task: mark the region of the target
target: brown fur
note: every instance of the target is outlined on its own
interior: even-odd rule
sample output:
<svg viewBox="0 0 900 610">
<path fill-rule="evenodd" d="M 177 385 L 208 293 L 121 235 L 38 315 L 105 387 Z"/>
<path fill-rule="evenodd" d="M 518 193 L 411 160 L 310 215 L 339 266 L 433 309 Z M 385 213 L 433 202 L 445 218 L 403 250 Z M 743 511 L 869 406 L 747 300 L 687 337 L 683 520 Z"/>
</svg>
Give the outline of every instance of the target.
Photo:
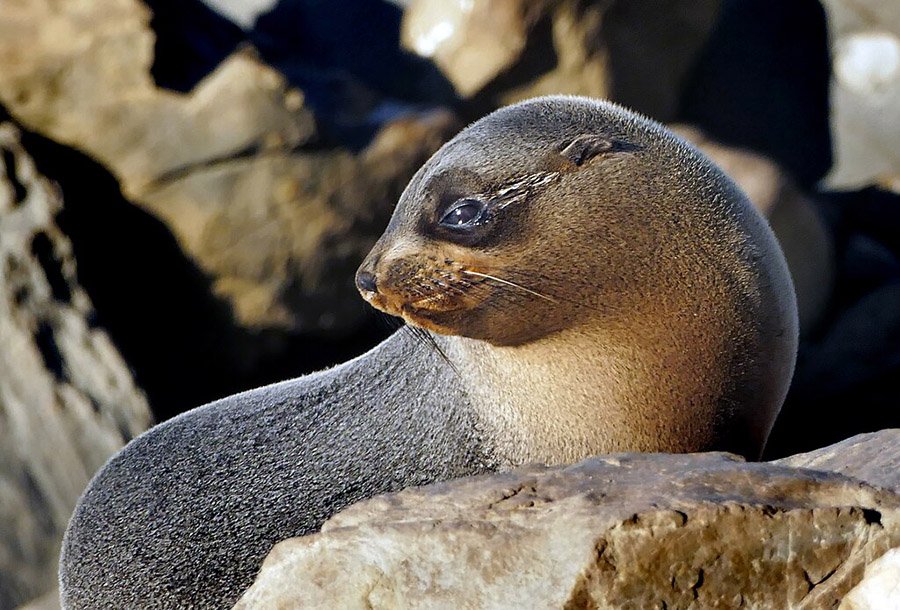
<svg viewBox="0 0 900 610">
<path fill-rule="evenodd" d="M 657 124 L 611 104 L 580 98 L 557 97 L 534 100 L 501 110 L 472 125 L 444 147 L 416 175 L 405 192 L 388 228 L 360 269 L 375 276 L 378 290 L 362 292 L 374 306 L 442 335 L 438 340 L 478 411 L 490 427 L 499 451 L 510 464 L 528 461 L 560 463 L 610 451 L 692 451 L 723 449 L 758 457 L 786 392 L 795 359 L 797 326 L 793 288 L 781 253 L 770 229 L 735 185 L 702 154 Z M 436 226 L 449 202 L 471 197 L 491 203 L 491 217 L 478 231 L 460 236 Z"/>
</svg>

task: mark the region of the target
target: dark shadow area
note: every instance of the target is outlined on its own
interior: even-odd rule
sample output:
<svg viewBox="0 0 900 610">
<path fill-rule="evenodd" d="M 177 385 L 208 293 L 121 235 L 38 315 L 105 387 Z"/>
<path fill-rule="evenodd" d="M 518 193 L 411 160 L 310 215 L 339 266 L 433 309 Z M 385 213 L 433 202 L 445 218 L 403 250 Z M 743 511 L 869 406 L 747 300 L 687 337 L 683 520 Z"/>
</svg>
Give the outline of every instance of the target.
<svg viewBox="0 0 900 610">
<path fill-rule="evenodd" d="M 90 323 L 106 329 L 135 376 L 138 384 L 147 394 L 158 422 L 216 398 L 339 363 L 365 351 L 390 333 L 372 314 L 357 334 L 341 338 L 296 335 L 272 330 L 253 332 L 235 325 L 229 307 L 212 293 L 210 279 L 188 259 L 165 224 L 123 198 L 116 180 L 102 166 L 84 154 L 32 133 L 24 132 L 22 141 L 42 174 L 60 184 L 65 204 L 56 221 L 72 242 L 79 281 L 93 302 L 97 316 Z"/>
<path fill-rule="evenodd" d="M 151 74 L 159 87 L 187 93 L 201 80 L 211 72 L 247 38 L 242 29 L 197 0 L 144 0 L 153 14 L 150 25 L 156 36 Z"/>
<path fill-rule="evenodd" d="M 430 61 L 406 52 L 400 46 L 401 8 L 383 0 L 282 0 L 269 12 L 259 16 L 253 30 L 246 32 L 197 0 L 146 0 L 154 14 L 150 26 L 156 34 L 155 59 L 151 72 L 158 86 L 187 93 L 242 43 L 251 43 L 259 53 L 261 60 L 282 73 L 290 84 L 303 91 L 305 101 L 316 117 L 321 145 L 341 145 L 356 151 L 362 149 L 385 122 L 399 115 L 437 106 L 453 106 L 457 100 L 453 87 Z"/>
<path fill-rule="evenodd" d="M 818 0 L 724 0 L 719 21 L 698 61 L 683 95 L 680 120 L 698 125 L 714 138 L 724 143 L 748 148 L 767 155 L 790 171 L 807 188 L 821 178 L 831 165 L 828 94 L 830 66 L 824 10 Z"/>
<path fill-rule="evenodd" d="M 835 288 L 826 320 L 816 334 L 801 344 L 797 368 L 789 395 L 776 424 L 766 452 L 772 458 L 821 447 L 859 433 L 900 427 L 900 408 L 897 400 L 900 395 L 900 196 L 875 189 L 867 189 L 857 192 L 822 196 L 819 200 L 835 236 L 837 269 Z"/>
<path fill-rule="evenodd" d="M 249 37 L 264 61 L 282 72 L 291 84 L 300 88 L 319 122 L 323 138 L 357 150 L 366 145 L 383 122 L 399 114 L 437 105 L 452 105 L 457 101 L 452 86 L 431 62 L 404 51 L 400 44 L 401 8 L 383 0 L 281 0 L 271 11 L 259 17 Z"/>
</svg>

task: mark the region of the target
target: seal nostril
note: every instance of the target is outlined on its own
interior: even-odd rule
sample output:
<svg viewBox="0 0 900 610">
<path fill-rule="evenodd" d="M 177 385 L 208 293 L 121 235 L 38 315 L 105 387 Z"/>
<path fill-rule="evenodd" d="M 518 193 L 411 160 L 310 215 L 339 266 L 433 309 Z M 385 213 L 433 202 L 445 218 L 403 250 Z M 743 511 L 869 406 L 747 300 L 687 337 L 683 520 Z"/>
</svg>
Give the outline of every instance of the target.
<svg viewBox="0 0 900 610">
<path fill-rule="evenodd" d="M 375 275 L 366 271 L 359 271 L 356 276 L 356 283 L 359 290 L 369 292 L 377 292 L 377 287 Z"/>
</svg>

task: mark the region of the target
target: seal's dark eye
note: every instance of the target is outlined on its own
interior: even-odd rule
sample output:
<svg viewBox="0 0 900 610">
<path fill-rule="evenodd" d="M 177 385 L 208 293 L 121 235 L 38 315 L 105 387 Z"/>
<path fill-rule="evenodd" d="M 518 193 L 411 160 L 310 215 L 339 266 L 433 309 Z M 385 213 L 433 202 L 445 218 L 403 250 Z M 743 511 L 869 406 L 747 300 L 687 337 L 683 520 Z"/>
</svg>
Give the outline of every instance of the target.
<svg viewBox="0 0 900 610">
<path fill-rule="evenodd" d="M 466 228 L 471 227 L 479 223 L 484 217 L 487 206 L 485 202 L 477 199 L 466 198 L 458 201 L 452 205 L 439 222 L 443 226 L 454 228 Z"/>
</svg>

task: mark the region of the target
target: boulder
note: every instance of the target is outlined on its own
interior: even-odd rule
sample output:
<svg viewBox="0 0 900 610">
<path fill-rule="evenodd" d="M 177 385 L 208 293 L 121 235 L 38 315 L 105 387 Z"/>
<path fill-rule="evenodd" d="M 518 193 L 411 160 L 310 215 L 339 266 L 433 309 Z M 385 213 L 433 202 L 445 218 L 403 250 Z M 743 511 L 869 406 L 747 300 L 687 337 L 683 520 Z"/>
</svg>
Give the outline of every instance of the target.
<svg viewBox="0 0 900 610">
<path fill-rule="evenodd" d="M 729 454 L 627 454 L 596 457 L 570 467 L 528 467 L 504 474 L 476 477 L 409 490 L 357 503 L 326 522 L 321 533 L 278 543 L 268 556 L 254 585 L 243 595 L 236 608 L 276 607 L 415 608 L 678 608 L 739 607 L 809 609 L 835 606 L 862 578 L 865 567 L 900 542 L 900 496 L 839 474 L 811 471 L 767 463 L 748 464 Z"/>
<path fill-rule="evenodd" d="M 0 101 L 25 127 L 84 152 L 101 162 L 116 176 L 126 197 L 166 223 L 187 255 L 211 278 L 213 292 L 228 304 L 239 326 L 253 330 L 344 333 L 357 326 L 366 309 L 352 285 L 353 270 L 386 224 L 389 211 L 413 172 L 459 127 L 448 113 L 428 112 L 390 117 L 360 154 L 317 141 L 314 117 L 305 104 L 304 94 L 245 49 L 228 57 L 192 90 L 184 94 L 158 87 L 151 76 L 154 42 L 149 10 L 137 0 L 105 0 L 88 4 L 39 0 L 0 4 Z"/>
<path fill-rule="evenodd" d="M 827 187 L 840 190 L 854 190 L 874 184 L 900 194 L 900 160 L 896 153 L 900 132 L 900 7 L 897 3 L 878 0 L 822 0 L 827 16 L 832 62 L 832 75 L 830 95 L 834 164 L 824 181 Z"/>
<path fill-rule="evenodd" d="M 824 448 L 776 460 L 771 463 L 792 467 L 834 472 L 859 479 L 871 485 L 889 490 L 900 494 L 900 429 L 891 429 L 872 433 L 860 434 Z"/>
<path fill-rule="evenodd" d="M 889 610 L 900 607 L 900 548 L 894 548 L 866 567 L 863 580 L 845 596 L 837 610 Z"/>
<path fill-rule="evenodd" d="M 105 332 L 95 326 L 92 304 L 78 283 L 70 243 L 53 221 L 63 201 L 54 187 L 36 172 L 34 164 L 20 144 L 18 131 L 9 123 L 1 123 L 0 132 L 0 204 L 0 448 L 0 608 L 10 608 L 55 587 L 60 540 L 71 513 L 88 480 L 113 452 L 150 425 L 150 411 L 144 396 L 134 384 L 130 371 Z"/>
<path fill-rule="evenodd" d="M 484 0 L 414 0 L 405 11 L 401 33 L 403 46 L 422 56 L 432 58 L 462 98 L 485 97 L 495 106 L 550 93 L 580 94 L 611 99 L 661 120 L 671 120 L 677 112 L 681 92 L 694 61 L 714 24 L 721 3 L 717 0 L 692 1 L 672 0 L 663 6 L 651 0 L 608 1 Z"/>
</svg>

